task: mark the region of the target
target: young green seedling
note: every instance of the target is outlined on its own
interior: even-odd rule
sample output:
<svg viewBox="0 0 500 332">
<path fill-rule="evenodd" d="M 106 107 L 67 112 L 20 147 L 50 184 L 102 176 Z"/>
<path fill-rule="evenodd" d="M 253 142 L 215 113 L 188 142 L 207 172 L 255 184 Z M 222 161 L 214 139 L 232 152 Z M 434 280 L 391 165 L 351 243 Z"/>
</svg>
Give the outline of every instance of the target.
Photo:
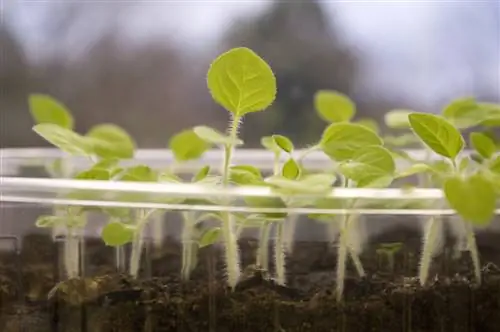
<svg viewBox="0 0 500 332">
<path fill-rule="evenodd" d="M 383 143 L 381 138 L 372 130 L 365 125 L 352 123 L 349 122 L 355 113 L 355 105 L 347 96 L 331 91 L 319 91 L 315 98 L 315 106 L 317 111 L 322 118 L 332 123 L 324 131 L 318 146 L 335 163 L 334 168 L 336 173 L 341 173 L 342 187 L 368 187 L 372 186 L 383 187 L 390 185 L 393 179 L 395 166 L 392 156 L 388 150 L 382 147 Z M 336 276 L 337 282 L 337 300 L 341 300 L 343 292 L 346 267 L 347 254 L 350 253 L 359 276 L 364 276 L 365 272 L 359 259 L 359 255 L 362 248 L 358 217 L 354 215 L 344 215 L 340 221 Z M 344 208 L 354 208 L 355 201 L 344 202 Z"/>
<path fill-rule="evenodd" d="M 135 143 L 124 130 L 115 125 L 109 124 L 104 124 L 93 127 L 84 137 L 73 131 L 74 123 L 73 117 L 64 105 L 49 96 L 38 94 L 29 97 L 30 111 L 36 123 L 33 130 L 44 139 L 67 154 L 88 157 L 91 161 L 92 167 L 76 175 L 74 179 L 99 180 L 109 180 L 119 169 L 117 165 L 118 159 L 132 158 L 134 154 Z M 77 277 L 83 271 L 83 264 L 78 263 L 83 255 L 82 232 L 86 222 L 85 209 L 80 207 L 68 207 L 57 212 L 55 216 L 41 216 L 37 221 L 38 227 L 64 227 L 66 235 L 64 263 L 69 278 Z"/>
<path fill-rule="evenodd" d="M 224 53 L 212 62 L 207 75 L 207 83 L 213 100 L 223 107 L 230 113 L 231 119 L 227 136 L 211 128 L 204 126 L 194 128 L 194 132 L 202 139 L 212 144 L 223 146 L 222 186 L 229 187 L 231 161 L 234 148 L 243 143 L 238 137 L 238 130 L 243 117 L 249 113 L 263 111 L 273 103 L 276 95 L 276 79 L 269 65 L 253 51 L 247 48 L 241 47 L 232 49 Z M 222 231 L 225 248 L 225 259 L 229 284 L 233 289 L 238 282 L 241 271 L 236 237 L 234 233 L 234 216 L 228 212 L 223 213 Z"/>
<path fill-rule="evenodd" d="M 411 113 L 408 117 L 411 128 L 427 147 L 437 154 L 445 158 L 449 164 L 449 172 L 443 173 L 441 169 L 433 169 L 439 176 L 445 197 L 448 203 L 463 219 L 467 237 L 468 248 L 471 253 L 475 269 L 476 281 L 480 283 L 481 277 L 478 252 L 472 225 L 486 225 L 492 220 L 496 204 L 496 195 L 494 186 L 491 180 L 479 169 L 469 170 L 467 162 L 459 159 L 459 155 L 464 146 L 464 140 L 458 129 L 443 117 L 437 115 L 418 113 Z M 428 222 L 424 239 L 424 247 L 421 258 L 420 275 L 419 274 L 421 285 L 425 284 L 427 278 L 431 260 L 435 253 L 440 238 L 439 233 L 442 226 L 438 218 L 434 217 Z"/>
<path fill-rule="evenodd" d="M 386 257 L 388 261 L 389 269 L 392 273 L 394 272 L 394 268 L 395 262 L 394 258 L 395 254 L 401 250 L 403 244 L 401 242 L 398 242 L 394 243 L 387 243 L 379 245 L 379 247 L 376 251 L 377 255 Z"/>
</svg>

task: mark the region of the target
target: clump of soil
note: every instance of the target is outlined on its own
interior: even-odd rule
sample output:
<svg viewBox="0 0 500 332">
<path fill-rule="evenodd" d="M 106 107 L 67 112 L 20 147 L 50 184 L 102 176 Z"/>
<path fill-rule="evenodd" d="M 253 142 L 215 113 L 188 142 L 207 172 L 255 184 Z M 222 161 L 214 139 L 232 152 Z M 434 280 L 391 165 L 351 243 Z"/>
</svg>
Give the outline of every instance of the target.
<svg viewBox="0 0 500 332">
<path fill-rule="evenodd" d="M 143 262 L 143 274 L 146 278 L 135 280 L 113 269 L 113 252 L 107 250 L 100 242 L 88 243 L 88 263 L 93 276 L 61 282 L 54 288 L 57 270 L 53 265 L 53 259 L 39 259 L 36 263 L 41 266 L 37 275 L 30 274 L 35 262 L 23 266 L 24 296 L 19 297 L 15 269 L 2 258 L 0 262 L 0 331 L 134 332 L 141 331 L 182 332 L 207 331 L 228 332 L 283 331 L 290 332 L 369 331 L 392 332 L 467 331 L 488 332 L 498 331 L 500 322 L 500 234 L 478 235 L 478 244 L 484 266 L 480 286 L 475 284 L 470 257 L 465 253 L 459 258 L 453 258 L 452 252 L 446 252 L 435 259 L 428 284 L 422 288 L 416 278 L 420 248 L 420 234 L 399 229 L 371 242 L 375 246 L 367 249 L 361 258 L 368 275 L 363 280 L 357 277 L 353 268 L 349 265 L 343 302 L 337 304 L 334 279 L 336 258 L 335 249 L 326 243 L 298 242 L 287 260 L 288 281 L 286 286 L 277 285 L 272 279 L 274 267 L 267 271 L 262 271 L 253 266 L 257 241 L 250 239 L 241 239 L 242 264 L 245 268 L 242 280 L 233 291 L 224 282 L 224 268 L 220 250 L 214 247 L 205 248 L 200 251 L 198 265 L 188 282 L 179 279 L 181 247 L 179 243 L 167 239 L 160 250 L 153 250 Z M 391 265 L 386 257 L 376 253 L 377 244 L 400 240 L 404 245 L 395 254 Z M 48 241 L 45 251 L 55 250 Z M 52 296 L 48 301 L 47 294 L 51 288 Z M 38 246 L 37 257 L 43 256 Z M 34 292 L 33 288 L 44 290 Z"/>
</svg>

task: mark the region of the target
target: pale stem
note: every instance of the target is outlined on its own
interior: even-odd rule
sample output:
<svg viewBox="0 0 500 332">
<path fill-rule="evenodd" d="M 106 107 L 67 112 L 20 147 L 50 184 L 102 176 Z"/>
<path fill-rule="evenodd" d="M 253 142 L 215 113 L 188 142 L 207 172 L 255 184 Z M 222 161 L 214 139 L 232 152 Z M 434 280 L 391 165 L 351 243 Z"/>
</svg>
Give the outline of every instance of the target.
<svg viewBox="0 0 500 332">
<path fill-rule="evenodd" d="M 228 211 L 222 213 L 222 232 L 225 245 L 225 260 L 228 278 L 228 284 L 234 289 L 240 277 L 241 271 L 240 267 L 238 246 L 237 242 L 237 238 L 234 232 L 234 216 Z M 225 188 L 229 185 L 229 170 L 231 163 L 233 148 L 234 148 L 232 144 L 227 144 L 224 148 L 224 156 L 222 178 L 222 183 Z M 234 116 L 231 122 L 229 132 L 229 136 L 233 139 L 237 139 L 237 132 L 240 118 L 238 116 Z"/>
<path fill-rule="evenodd" d="M 359 240 L 360 242 L 357 225 L 359 221 L 357 216 L 352 215 L 347 218 L 346 225 L 346 235 L 348 246 L 349 253 L 356 269 L 357 273 L 360 277 L 364 277 L 366 275 L 359 256 L 357 248 L 354 247 L 359 245 Z"/>
<path fill-rule="evenodd" d="M 295 230 L 297 225 L 299 215 L 293 214 L 295 215 L 291 215 L 289 219 L 286 223 L 284 227 L 284 247 L 287 253 L 290 254 L 292 253 L 294 245 L 295 234 Z"/>
<path fill-rule="evenodd" d="M 272 225 L 271 223 L 266 223 L 260 227 L 259 245 L 258 252 L 256 260 L 256 265 L 267 271 L 269 270 L 269 264 L 268 260 L 269 254 L 269 238 Z"/>
<path fill-rule="evenodd" d="M 467 238 L 467 247 L 471 255 L 472 260 L 474 267 L 475 276 L 477 284 L 480 285 L 481 283 L 481 276 L 480 263 L 479 254 L 473 227 L 468 223 L 464 221 L 462 221 L 464 224 L 466 230 Z"/>
<path fill-rule="evenodd" d="M 153 216 L 152 224 L 153 234 L 152 238 L 154 247 L 157 249 L 161 249 L 163 242 L 165 234 L 165 226 L 163 218 L 164 220 L 165 213 L 158 213 Z"/>
<path fill-rule="evenodd" d="M 440 232 L 440 221 L 435 217 L 431 217 L 427 223 L 424 238 L 424 245 L 421 257 L 420 263 L 419 276 L 420 283 L 423 287 L 427 280 L 432 259 L 435 255 L 439 240 Z"/>
<path fill-rule="evenodd" d="M 193 269 L 194 269 L 194 265 L 193 260 L 194 256 L 193 249 L 196 244 L 193 238 L 193 233 L 195 225 L 195 216 L 193 210 L 188 212 L 183 212 L 183 216 L 184 222 L 182 236 L 181 234 L 183 250 L 182 259 L 181 276 L 184 280 L 188 280 Z"/>
<path fill-rule="evenodd" d="M 139 273 L 140 261 L 142 255 L 143 243 L 143 233 L 144 227 L 147 222 L 149 217 L 155 210 L 151 210 L 148 212 L 144 210 L 139 210 L 137 214 L 138 219 L 132 242 L 132 249 L 131 256 L 130 260 L 129 273 L 132 277 L 137 278 Z"/>
<path fill-rule="evenodd" d="M 342 218 L 339 233 L 339 239 L 337 259 L 336 276 L 336 298 L 339 303 L 343 295 L 345 274 L 346 270 L 347 251 L 347 231 L 348 217 L 347 215 Z"/>
<path fill-rule="evenodd" d="M 276 228 L 276 235 L 274 243 L 275 245 L 275 258 L 276 280 L 277 284 L 281 285 L 285 285 L 286 281 L 285 268 L 285 253 L 283 241 L 283 222 L 278 222 Z"/>
<path fill-rule="evenodd" d="M 80 241 L 78 236 L 77 236 L 75 228 L 71 227 L 67 228 L 66 238 L 64 244 L 64 263 L 68 279 L 69 278 L 77 278 L 79 274 L 79 253 Z"/>
</svg>

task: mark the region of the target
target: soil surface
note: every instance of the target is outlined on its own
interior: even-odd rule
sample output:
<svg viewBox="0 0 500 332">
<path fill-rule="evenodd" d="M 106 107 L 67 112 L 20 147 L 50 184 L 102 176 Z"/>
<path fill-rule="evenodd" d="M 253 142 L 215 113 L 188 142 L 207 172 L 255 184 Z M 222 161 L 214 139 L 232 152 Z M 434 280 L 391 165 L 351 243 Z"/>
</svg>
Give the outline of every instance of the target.
<svg viewBox="0 0 500 332">
<path fill-rule="evenodd" d="M 460 332 L 465 331 L 498 332 L 500 323 L 500 234 L 480 234 L 477 239 L 483 267 L 481 286 L 475 284 L 469 255 L 465 253 L 456 258 L 450 249 L 434 259 L 428 284 L 421 288 L 417 277 L 421 237 L 419 233 L 399 228 L 380 237 L 371 239 L 372 247 L 367 248 L 361 258 L 367 274 L 367 278 L 359 279 L 349 262 L 343 303 L 336 302 L 335 285 L 336 250 L 329 243 L 297 242 L 292 254 L 287 257 L 287 286 L 278 286 L 268 277 L 274 275 L 273 265 L 268 273 L 254 267 L 257 240 L 241 239 L 240 246 L 244 271 L 242 280 L 234 290 L 229 289 L 224 282 L 224 269 L 220 249 L 215 247 L 204 248 L 200 251 L 197 266 L 188 282 L 180 281 L 181 248 L 179 243 L 166 238 L 161 248 L 148 248 L 143 263 L 140 280 L 135 280 L 114 268 L 114 251 L 97 240 L 86 242 L 86 278 L 68 280 L 58 284 L 58 245 L 47 236 L 34 236 L 24 239 L 20 254 L 10 252 L 0 255 L 0 332 L 192 332 L 196 331 L 237 332 L 328 332 L 333 331 L 366 332 L 370 331 L 391 332 Z M 380 243 L 400 242 L 404 245 L 395 253 L 392 266 L 387 256 L 378 251 Z"/>
</svg>

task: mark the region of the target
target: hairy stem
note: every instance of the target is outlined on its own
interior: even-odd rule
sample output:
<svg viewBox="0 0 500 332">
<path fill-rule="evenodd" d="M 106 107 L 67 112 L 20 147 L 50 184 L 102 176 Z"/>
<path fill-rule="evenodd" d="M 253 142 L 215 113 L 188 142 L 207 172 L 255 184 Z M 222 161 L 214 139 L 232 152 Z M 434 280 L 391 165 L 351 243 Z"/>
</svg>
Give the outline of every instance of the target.
<svg viewBox="0 0 500 332">
<path fill-rule="evenodd" d="M 344 282 L 346 269 L 346 264 L 348 248 L 347 237 L 347 231 L 348 217 L 347 215 L 342 218 L 339 233 L 339 238 L 337 258 L 336 275 L 336 298 L 339 303 L 342 298 L 344 286 Z"/>
<path fill-rule="evenodd" d="M 267 223 L 260 227 L 259 245 L 258 252 L 256 260 L 256 265 L 267 271 L 269 270 L 269 238 L 272 225 L 271 223 Z"/>
<path fill-rule="evenodd" d="M 193 263 L 194 254 L 193 252 L 195 248 L 196 243 L 193 239 L 193 234 L 195 223 L 195 216 L 193 211 L 183 213 L 184 224 L 181 239 L 182 237 L 182 244 L 183 248 L 182 261 L 181 276 L 184 280 L 188 280 L 192 271 L 194 268 L 194 261 Z"/>
<path fill-rule="evenodd" d="M 481 277 L 480 262 L 477 244 L 476 239 L 473 228 L 470 224 L 463 221 L 465 225 L 464 225 L 466 230 L 467 240 L 467 247 L 471 255 L 472 260 L 474 267 L 475 276 L 477 284 L 480 285 L 481 283 Z"/>
<path fill-rule="evenodd" d="M 239 259 L 239 254 L 236 236 L 233 229 L 234 227 L 234 217 L 229 211 L 224 211 L 222 214 L 222 232 L 225 245 L 225 260 L 228 278 L 228 284 L 234 289 L 240 277 L 241 271 Z M 229 170 L 231 163 L 232 155 L 234 147 L 231 143 L 224 146 L 224 155 L 222 177 L 222 183 L 225 188 L 229 185 Z M 229 130 L 229 135 L 232 139 L 236 139 L 240 119 L 238 116 L 234 116 L 231 122 Z"/>
<path fill-rule="evenodd" d="M 420 284 L 423 286 L 427 281 L 431 263 L 432 259 L 436 254 L 438 244 L 440 240 L 441 222 L 437 217 L 431 217 L 427 223 L 425 227 L 426 227 L 424 238 L 423 250 L 421 255 L 419 272 L 419 276 Z"/>
<path fill-rule="evenodd" d="M 359 237 L 358 224 L 359 220 L 358 216 L 352 215 L 347 219 L 346 226 L 347 233 L 346 235 L 348 246 L 349 253 L 353 262 L 357 272 L 360 277 L 364 277 L 366 275 L 360 259 L 358 253 L 360 249 L 360 241 Z"/>
<path fill-rule="evenodd" d="M 285 253 L 283 241 L 283 222 L 279 222 L 276 227 L 276 235 L 274 243 L 275 245 L 274 252 L 275 250 L 275 260 L 276 278 L 276 282 L 280 285 L 285 285 L 286 281 L 285 266 Z"/>
</svg>

